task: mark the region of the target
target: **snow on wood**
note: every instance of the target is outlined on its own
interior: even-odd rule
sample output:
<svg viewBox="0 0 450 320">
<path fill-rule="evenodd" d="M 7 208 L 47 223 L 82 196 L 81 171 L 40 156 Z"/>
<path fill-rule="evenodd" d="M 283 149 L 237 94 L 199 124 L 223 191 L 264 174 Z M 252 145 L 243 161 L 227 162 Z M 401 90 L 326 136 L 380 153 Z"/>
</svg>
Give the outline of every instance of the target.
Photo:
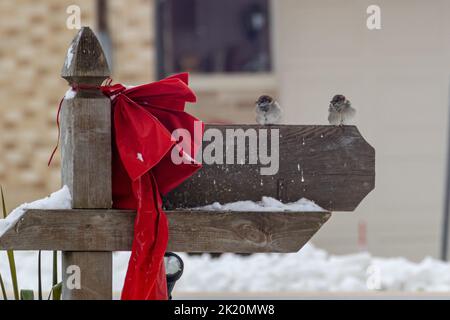
<svg viewBox="0 0 450 320">
<path fill-rule="evenodd" d="M 75 97 L 76 93 L 76 91 L 71 88 L 69 88 L 66 92 L 64 98 L 65 99 L 67 100 L 72 99 Z"/>
<path fill-rule="evenodd" d="M 6 219 L 0 220 L 0 237 L 12 226 L 22 217 L 26 210 L 31 209 L 71 209 L 71 195 L 68 187 L 64 186 L 63 188 L 53 193 L 48 197 L 41 199 L 35 201 L 30 203 L 25 203 L 21 205 L 15 209 L 8 215 Z"/>
<path fill-rule="evenodd" d="M 262 200 L 258 202 L 250 201 L 240 201 L 224 204 L 223 205 L 218 202 L 214 202 L 213 204 L 195 208 L 193 210 L 217 211 L 243 211 L 250 212 L 267 211 L 273 212 L 282 211 L 305 212 L 319 212 L 326 211 L 312 201 L 305 198 L 301 198 L 301 199 L 295 202 L 287 203 L 283 203 L 271 197 L 262 197 Z"/>
<path fill-rule="evenodd" d="M 74 53 L 74 45 L 70 46 L 67 52 L 65 62 L 65 66 L 67 69 L 70 68 L 73 59 Z"/>
</svg>

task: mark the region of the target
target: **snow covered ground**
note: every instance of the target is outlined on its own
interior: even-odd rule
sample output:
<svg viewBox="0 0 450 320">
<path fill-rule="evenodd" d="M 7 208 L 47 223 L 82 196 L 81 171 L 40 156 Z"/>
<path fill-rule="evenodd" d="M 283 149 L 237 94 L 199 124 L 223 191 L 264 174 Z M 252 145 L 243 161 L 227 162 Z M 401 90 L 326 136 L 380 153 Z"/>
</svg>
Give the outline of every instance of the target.
<svg viewBox="0 0 450 320">
<path fill-rule="evenodd" d="M 185 272 L 177 286 L 177 291 L 194 292 L 198 291 L 213 292 L 281 292 L 320 291 L 343 292 L 378 290 L 401 291 L 426 291 L 435 292 L 450 291 L 450 264 L 428 258 L 419 263 L 414 263 L 402 258 L 374 258 L 368 252 L 341 256 L 335 256 L 315 247 L 311 244 L 307 244 L 299 253 L 287 254 L 257 254 L 246 257 L 230 254 L 226 254 L 217 259 L 213 259 L 206 255 L 194 257 L 183 256 L 185 263 Z"/>
<path fill-rule="evenodd" d="M 253 293 L 272 292 L 360 292 L 373 290 L 419 292 L 450 292 L 450 264 L 428 258 L 419 263 L 414 263 L 402 258 L 376 258 L 365 252 L 342 256 L 335 256 L 315 247 L 308 243 L 299 253 L 287 254 L 256 254 L 245 257 L 227 253 L 215 259 L 208 255 L 192 256 L 181 254 L 185 264 L 184 274 L 176 287 L 177 292 L 191 293 L 200 292 L 220 292 L 224 293 L 243 292 Z M 20 288 L 37 289 L 37 252 L 16 252 Z M 114 253 L 114 291 L 119 292 L 122 286 L 130 253 Z M 43 252 L 43 265 L 44 287 L 49 289 L 51 282 L 51 252 Z M 8 288 L 11 289 L 6 253 L 0 252 L 0 270 Z"/>
</svg>

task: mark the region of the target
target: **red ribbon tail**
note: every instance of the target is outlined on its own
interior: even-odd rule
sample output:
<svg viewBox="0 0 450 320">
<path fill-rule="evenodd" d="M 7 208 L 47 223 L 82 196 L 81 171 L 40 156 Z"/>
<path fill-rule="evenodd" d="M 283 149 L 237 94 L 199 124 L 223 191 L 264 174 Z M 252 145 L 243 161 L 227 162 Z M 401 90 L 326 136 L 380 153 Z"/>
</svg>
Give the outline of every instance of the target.
<svg viewBox="0 0 450 320">
<path fill-rule="evenodd" d="M 60 123 L 59 119 L 60 113 L 64 99 L 65 98 L 62 98 L 59 104 L 58 110 L 57 113 L 56 120 L 58 131 L 57 142 L 55 147 L 54 148 L 48 161 L 48 166 L 50 166 L 52 160 L 59 146 L 60 138 Z"/>
</svg>

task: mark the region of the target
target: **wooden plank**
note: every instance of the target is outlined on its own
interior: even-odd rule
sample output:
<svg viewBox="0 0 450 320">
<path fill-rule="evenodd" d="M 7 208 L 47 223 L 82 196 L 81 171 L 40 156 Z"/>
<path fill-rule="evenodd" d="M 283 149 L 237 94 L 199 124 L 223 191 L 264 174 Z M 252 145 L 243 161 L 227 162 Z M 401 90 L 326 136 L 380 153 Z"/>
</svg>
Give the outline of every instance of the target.
<svg viewBox="0 0 450 320">
<path fill-rule="evenodd" d="M 66 285 L 63 286 L 62 295 L 63 300 L 112 300 L 112 252 L 80 252 L 66 251 L 62 266 L 63 271 L 62 275 L 63 281 Z M 79 279 L 74 278 L 79 276 Z M 79 269 L 73 269 L 74 267 Z M 79 283 L 75 282 L 79 280 Z"/>
<path fill-rule="evenodd" d="M 297 252 L 320 228 L 329 218 L 331 214 L 327 212 L 218 212 L 181 210 L 167 212 L 169 223 L 169 240 L 168 251 L 185 252 L 240 252 L 244 253 L 261 252 Z M 0 239 L 0 249 L 31 250 L 101 251 L 130 251 L 132 245 L 135 212 L 127 210 L 28 210 L 17 224 L 11 227 Z"/>
<path fill-rule="evenodd" d="M 173 211 L 168 213 L 170 230 L 168 250 L 186 252 L 232 252 L 243 253 L 266 252 L 296 252 L 301 249 L 330 217 L 330 213 L 326 212 L 188 212 L 179 212 Z"/>
<path fill-rule="evenodd" d="M 112 202 L 111 159 L 111 103 L 109 98 L 105 97 L 97 87 L 111 74 L 103 51 L 95 35 L 88 27 L 84 27 L 78 33 L 71 45 L 62 70 L 61 76 L 77 89 L 74 97 L 65 99 L 62 105 L 61 114 L 61 122 L 62 184 L 69 187 L 72 197 L 72 207 L 85 209 L 92 208 L 111 208 Z M 72 289 L 63 280 L 63 297 L 69 299 L 112 299 L 111 287 L 112 277 L 112 256 L 110 252 L 91 253 L 87 252 L 62 252 L 62 266 L 76 264 L 80 267 L 83 278 L 83 286 L 79 289 Z M 95 233 L 90 236 L 95 239 Z"/>
<path fill-rule="evenodd" d="M 218 129 L 225 138 L 228 129 L 248 129 L 267 129 L 269 137 L 273 130 L 279 130 L 279 172 L 275 175 L 260 175 L 261 164 L 253 165 L 248 164 L 248 151 L 243 165 L 238 161 L 233 164 L 204 164 L 202 169 L 165 197 L 165 207 L 170 209 L 202 206 L 217 201 L 225 203 L 243 200 L 260 201 L 262 196 L 270 196 L 285 202 L 292 202 L 304 197 L 314 201 L 322 207 L 330 211 L 353 211 L 361 201 L 375 187 L 375 150 L 364 139 L 355 126 L 336 127 L 332 126 L 298 125 L 277 125 L 271 126 L 249 125 L 206 125 L 206 129 Z M 203 142 L 203 150 L 210 143 Z M 227 154 L 224 146 L 223 153 Z"/>
</svg>

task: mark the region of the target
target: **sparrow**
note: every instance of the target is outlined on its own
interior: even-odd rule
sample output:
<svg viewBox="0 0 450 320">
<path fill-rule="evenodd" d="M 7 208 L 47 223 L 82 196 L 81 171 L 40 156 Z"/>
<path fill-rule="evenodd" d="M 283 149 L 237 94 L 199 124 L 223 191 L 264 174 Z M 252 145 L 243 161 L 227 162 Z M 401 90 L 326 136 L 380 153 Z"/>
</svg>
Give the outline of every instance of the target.
<svg viewBox="0 0 450 320">
<path fill-rule="evenodd" d="M 267 95 L 263 95 L 258 98 L 255 104 L 257 105 L 255 109 L 256 113 L 256 122 L 261 125 L 270 125 L 279 123 L 281 119 L 282 111 L 280 106 L 278 102 L 271 97 Z"/>
<path fill-rule="evenodd" d="M 329 107 L 329 113 L 328 120 L 331 125 L 336 125 L 341 126 L 347 124 L 350 119 L 354 117 L 356 111 L 351 105 L 351 103 L 344 95 L 338 94 L 331 99 Z"/>
</svg>

